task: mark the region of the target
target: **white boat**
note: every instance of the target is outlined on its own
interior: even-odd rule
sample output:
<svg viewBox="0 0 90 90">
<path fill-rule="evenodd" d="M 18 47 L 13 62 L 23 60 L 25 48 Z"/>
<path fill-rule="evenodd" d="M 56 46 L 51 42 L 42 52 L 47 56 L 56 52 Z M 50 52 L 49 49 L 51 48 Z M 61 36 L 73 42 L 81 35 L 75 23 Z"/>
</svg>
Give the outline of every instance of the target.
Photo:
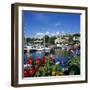
<svg viewBox="0 0 90 90">
<path fill-rule="evenodd" d="M 50 52 L 50 48 L 42 46 L 26 46 L 23 48 L 26 48 L 29 53 L 30 51 L 30 50 L 43 51 L 47 52 L 45 53 Z"/>
<path fill-rule="evenodd" d="M 39 52 L 40 51 L 50 52 L 50 48 L 42 46 L 40 46 L 36 48 Z"/>
</svg>

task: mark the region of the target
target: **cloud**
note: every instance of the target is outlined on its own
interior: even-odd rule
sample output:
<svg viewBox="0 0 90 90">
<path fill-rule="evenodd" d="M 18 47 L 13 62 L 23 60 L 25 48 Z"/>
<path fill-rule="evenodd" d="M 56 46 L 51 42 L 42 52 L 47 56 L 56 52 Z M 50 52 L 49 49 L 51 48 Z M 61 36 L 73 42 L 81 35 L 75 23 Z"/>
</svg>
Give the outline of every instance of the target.
<svg viewBox="0 0 90 90">
<path fill-rule="evenodd" d="M 56 35 L 59 35 L 61 33 L 58 31 L 57 30 Z"/>
<path fill-rule="evenodd" d="M 51 33 L 47 31 L 47 32 L 44 33 L 40 32 L 36 33 L 37 36 L 49 35 Z"/>
<path fill-rule="evenodd" d="M 49 35 L 54 36 L 55 36 L 55 33 L 52 33 Z"/>
<path fill-rule="evenodd" d="M 36 33 L 36 37 L 38 38 L 42 38 L 44 35 L 55 36 L 61 35 L 65 35 L 65 31 L 60 31 L 50 32 L 46 31 L 48 32 L 42 32 L 44 33 L 40 32 Z"/>
<path fill-rule="evenodd" d="M 57 31 L 49 34 L 52 36 L 56 36 L 60 34 L 60 33 L 61 32 Z"/>
<path fill-rule="evenodd" d="M 61 26 L 61 23 L 55 23 L 54 26 L 56 27 Z"/>
<path fill-rule="evenodd" d="M 66 34 L 65 31 L 57 31 L 49 34 L 52 36 L 64 35 Z"/>
<path fill-rule="evenodd" d="M 64 35 L 65 35 L 65 31 L 61 31 L 61 34 Z"/>
<path fill-rule="evenodd" d="M 38 36 L 42 36 L 44 34 L 40 32 L 35 34 Z"/>
<path fill-rule="evenodd" d="M 56 35 L 66 35 L 65 31 L 64 30 L 60 30 L 60 32 L 56 32 Z"/>
<path fill-rule="evenodd" d="M 45 34 L 47 35 L 51 33 L 47 31 Z"/>
</svg>

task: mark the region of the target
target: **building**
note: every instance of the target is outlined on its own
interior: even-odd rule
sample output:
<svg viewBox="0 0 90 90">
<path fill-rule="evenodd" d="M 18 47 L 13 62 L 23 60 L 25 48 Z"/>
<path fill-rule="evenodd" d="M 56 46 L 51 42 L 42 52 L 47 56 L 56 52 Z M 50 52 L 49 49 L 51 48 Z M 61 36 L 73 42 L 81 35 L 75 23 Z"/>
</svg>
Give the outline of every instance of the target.
<svg viewBox="0 0 90 90">
<path fill-rule="evenodd" d="M 80 37 L 78 36 L 74 36 L 73 39 L 73 41 L 80 41 Z"/>
<path fill-rule="evenodd" d="M 59 37 L 56 39 L 55 40 L 55 44 L 59 44 L 66 43 L 69 41 L 69 37 L 67 36 L 63 37 Z"/>
<path fill-rule="evenodd" d="M 55 39 L 54 43 L 57 44 L 59 44 L 63 42 L 64 41 L 61 37 L 57 37 L 59 38 Z"/>
</svg>

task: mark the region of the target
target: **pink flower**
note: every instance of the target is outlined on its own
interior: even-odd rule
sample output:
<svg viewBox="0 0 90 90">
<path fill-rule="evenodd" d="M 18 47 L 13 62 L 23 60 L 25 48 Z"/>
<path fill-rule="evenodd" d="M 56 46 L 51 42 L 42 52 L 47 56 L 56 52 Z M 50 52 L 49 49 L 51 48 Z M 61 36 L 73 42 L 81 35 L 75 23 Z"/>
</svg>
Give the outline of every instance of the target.
<svg viewBox="0 0 90 90">
<path fill-rule="evenodd" d="M 52 53 L 50 56 L 51 59 L 54 59 L 54 55 Z"/>
<path fill-rule="evenodd" d="M 55 58 L 53 54 L 50 54 L 50 61 L 51 59 L 54 63 L 55 62 Z"/>
</svg>

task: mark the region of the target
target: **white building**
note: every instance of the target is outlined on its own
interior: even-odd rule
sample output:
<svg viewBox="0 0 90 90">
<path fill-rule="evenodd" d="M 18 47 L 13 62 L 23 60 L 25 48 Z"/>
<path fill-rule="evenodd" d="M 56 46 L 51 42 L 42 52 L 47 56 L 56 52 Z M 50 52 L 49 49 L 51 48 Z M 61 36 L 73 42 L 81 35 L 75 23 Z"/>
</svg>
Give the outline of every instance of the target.
<svg viewBox="0 0 90 90">
<path fill-rule="evenodd" d="M 55 44 L 61 44 L 67 42 L 68 42 L 69 38 L 67 35 L 66 37 L 61 38 L 63 37 L 57 37 L 59 38 L 55 39 Z"/>
<path fill-rule="evenodd" d="M 59 38 L 55 39 L 54 43 L 57 44 L 59 44 L 63 42 L 63 40 L 60 36 Z"/>
<path fill-rule="evenodd" d="M 73 41 L 80 41 L 80 37 L 76 36 L 74 36 L 73 39 Z"/>
</svg>

